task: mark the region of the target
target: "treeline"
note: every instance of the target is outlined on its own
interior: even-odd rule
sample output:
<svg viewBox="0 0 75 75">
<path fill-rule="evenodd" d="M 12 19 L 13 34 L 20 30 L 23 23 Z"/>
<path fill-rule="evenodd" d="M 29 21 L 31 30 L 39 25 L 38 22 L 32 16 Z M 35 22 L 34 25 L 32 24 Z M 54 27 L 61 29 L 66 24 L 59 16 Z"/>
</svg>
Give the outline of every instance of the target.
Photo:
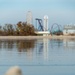
<svg viewBox="0 0 75 75">
<path fill-rule="evenodd" d="M 1 25 L 0 28 L 0 36 L 24 36 L 33 35 L 37 35 L 33 32 L 35 32 L 35 29 L 33 25 L 29 25 L 25 22 L 19 22 L 15 25 L 11 24 L 6 24 L 2 27 Z"/>
</svg>

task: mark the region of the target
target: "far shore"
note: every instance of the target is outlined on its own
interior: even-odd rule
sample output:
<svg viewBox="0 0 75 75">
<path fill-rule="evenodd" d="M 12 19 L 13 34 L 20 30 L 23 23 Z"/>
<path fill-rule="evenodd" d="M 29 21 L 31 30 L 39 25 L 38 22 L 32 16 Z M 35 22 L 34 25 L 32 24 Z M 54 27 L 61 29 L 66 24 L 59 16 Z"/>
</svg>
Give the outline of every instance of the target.
<svg viewBox="0 0 75 75">
<path fill-rule="evenodd" d="M 75 39 L 75 36 L 66 36 L 62 35 L 58 36 L 54 35 L 51 36 L 51 35 L 47 36 L 0 36 L 0 40 L 18 40 L 31 39 L 41 39 L 45 38 L 52 39 Z"/>
</svg>

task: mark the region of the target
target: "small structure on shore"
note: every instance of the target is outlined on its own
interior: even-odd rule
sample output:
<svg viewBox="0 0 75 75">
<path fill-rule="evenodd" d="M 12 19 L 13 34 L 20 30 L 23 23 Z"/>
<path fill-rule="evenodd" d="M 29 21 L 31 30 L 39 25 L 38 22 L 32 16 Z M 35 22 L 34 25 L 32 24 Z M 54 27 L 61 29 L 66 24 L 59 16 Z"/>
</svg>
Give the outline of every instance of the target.
<svg viewBox="0 0 75 75">
<path fill-rule="evenodd" d="M 36 34 L 40 36 L 43 36 L 41 35 L 46 36 L 47 36 L 51 33 L 48 31 L 35 31 L 35 35 Z"/>
<path fill-rule="evenodd" d="M 63 35 L 75 35 L 75 25 L 65 25 L 63 31 Z"/>
<path fill-rule="evenodd" d="M 5 74 L 6 75 L 22 75 L 22 71 L 21 70 L 18 66 L 13 66 L 15 67 L 10 67 Z"/>
</svg>

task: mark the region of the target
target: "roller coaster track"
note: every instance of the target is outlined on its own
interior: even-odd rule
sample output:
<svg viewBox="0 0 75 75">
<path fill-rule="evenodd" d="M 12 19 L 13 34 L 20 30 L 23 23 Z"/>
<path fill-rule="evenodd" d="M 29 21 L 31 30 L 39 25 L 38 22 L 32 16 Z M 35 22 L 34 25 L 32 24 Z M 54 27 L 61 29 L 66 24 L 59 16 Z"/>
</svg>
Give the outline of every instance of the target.
<svg viewBox="0 0 75 75">
<path fill-rule="evenodd" d="M 44 31 L 44 29 L 42 19 L 36 18 L 35 21 L 36 19 L 36 26 L 38 21 L 38 23 L 37 30 L 40 31 Z M 60 31 L 59 32 L 63 30 L 61 28 L 63 27 L 57 23 L 53 23 L 55 24 L 52 24 L 51 29 L 48 29 L 48 32 L 49 30 L 52 35 L 53 33 L 53 29 L 56 30 L 56 29 L 52 28 L 55 26 L 57 26 L 55 27 L 59 29 L 56 31 Z"/>
<path fill-rule="evenodd" d="M 38 30 L 40 31 L 44 31 L 42 20 L 42 19 L 35 18 L 37 19 L 35 19 L 37 23 L 38 20 L 39 25 Z"/>
<path fill-rule="evenodd" d="M 59 32 L 60 31 L 61 31 L 62 26 L 56 23 L 52 24 L 50 31 L 51 34 L 53 34 L 53 30 L 52 32 L 54 26 L 57 26 Z"/>
</svg>

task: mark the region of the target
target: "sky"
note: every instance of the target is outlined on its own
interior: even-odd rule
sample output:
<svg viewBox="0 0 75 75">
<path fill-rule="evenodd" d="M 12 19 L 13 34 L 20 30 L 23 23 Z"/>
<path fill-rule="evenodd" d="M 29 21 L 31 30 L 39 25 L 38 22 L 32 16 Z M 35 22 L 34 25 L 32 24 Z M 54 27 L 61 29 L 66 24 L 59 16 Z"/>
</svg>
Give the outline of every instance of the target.
<svg viewBox="0 0 75 75">
<path fill-rule="evenodd" d="M 63 26 L 63 25 L 68 24 L 75 24 L 75 0 L 0 0 L 0 24 L 2 25 L 8 23 L 15 24 L 20 21 L 21 21 L 25 22 L 26 20 L 26 16 L 28 11 L 31 11 L 33 15 L 33 22 L 35 26 L 35 18 L 39 18 L 43 19 L 44 15 L 48 15 L 49 19 L 49 25 L 50 27 L 53 23 L 57 23 Z"/>
</svg>

